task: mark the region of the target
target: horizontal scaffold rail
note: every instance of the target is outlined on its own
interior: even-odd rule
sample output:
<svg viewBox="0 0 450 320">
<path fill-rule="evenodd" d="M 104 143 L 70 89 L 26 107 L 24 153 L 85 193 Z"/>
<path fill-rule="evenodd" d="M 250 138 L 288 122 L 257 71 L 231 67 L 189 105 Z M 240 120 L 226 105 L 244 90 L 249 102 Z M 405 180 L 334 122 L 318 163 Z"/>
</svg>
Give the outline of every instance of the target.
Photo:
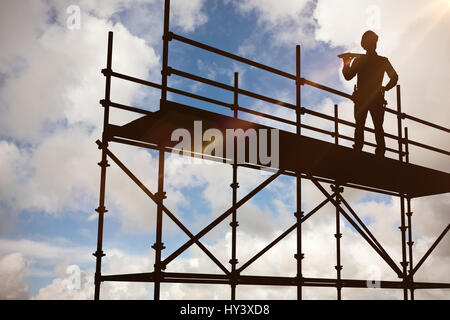
<svg viewBox="0 0 450 320">
<path fill-rule="evenodd" d="M 168 75 L 172 74 L 220 88 L 231 92 L 235 92 L 235 87 L 172 68 L 168 66 Z M 180 95 L 228 108 L 233 108 L 233 104 L 181 90 L 175 88 L 167 87 L 167 91 Z M 293 110 L 297 109 L 296 105 L 246 90 L 238 89 L 238 93 L 252 98 L 271 103 L 275 105 Z M 403 138 L 399 139 L 398 136 L 384 132 L 384 137 L 398 141 L 404 144 L 408 144 L 439 153 L 450 156 L 450 152 L 445 150 L 412 140 Z M 275 116 L 255 110 L 239 106 L 235 107 L 240 111 L 293 126 L 298 124 L 294 121 Z M 301 107 L 302 114 L 306 114 L 355 128 L 356 125 L 349 121 L 333 117 L 305 107 Z M 162 89 L 161 85 L 156 83 L 115 72 L 111 72 L 110 75 L 117 78 L 141 84 L 157 89 Z M 445 132 L 450 133 L 450 129 L 417 118 L 404 113 L 400 113 L 401 119 L 408 119 Z M 351 95 L 346 94 L 337 90 L 303 79 L 303 83 L 346 97 L 351 99 Z M 304 124 L 300 124 L 300 127 L 312 131 L 335 137 L 336 133 L 319 128 Z M 109 102 L 110 106 L 130 111 L 147 114 L 146 110 L 131 107 Z M 346 136 L 338 133 L 338 137 L 348 141 L 354 141 L 353 137 Z M 366 146 L 377 147 L 373 142 L 363 141 Z M 386 150 L 393 153 L 400 153 L 395 149 L 387 147 Z M 365 131 L 373 133 L 376 131 L 372 128 L 364 127 Z M 387 112 L 398 115 L 397 111 L 387 108 Z M 109 72 L 105 69 L 101 71 L 106 75 Z M 102 100 L 103 105 L 108 102 Z"/>
<path fill-rule="evenodd" d="M 311 287 L 335 287 L 338 285 L 342 287 L 355 288 L 368 288 L 401 289 L 404 285 L 402 281 L 378 281 L 374 284 L 371 280 L 348 279 L 340 279 L 304 277 L 301 285 Z M 163 272 L 161 282 L 170 283 L 203 284 L 215 284 L 230 285 L 230 280 L 226 275 L 216 274 L 189 273 Z M 243 285 L 257 285 L 280 286 L 298 286 L 298 278 L 294 277 L 270 276 L 262 276 L 240 275 L 238 280 L 238 284 Z M 154 282 L 155 278 L 153 271 L 146 273 L 125 274 L 117 275 L 104 275 L 101 277 L 102 281 L 127 282 Z M 414 282 L 413 289 L 450 289 L 450 284 L 444 283 L 422 282 Z"/>
<path fill-rule="evenodd" d="M 293 80 L 298 81 L 297 76 L 293 74 L 253 61 L 217 48 L 210 46 L 174 33 L 170 31 L 168 41 L 177 40 L 186 44 L 220 55 L 269 72 Z M 303 85 L 308 85 L 349 99 L 353 99 L 353 95 L 329 87 L 304 78 L 300 78 L 299 82 Z M 401 112 L 400 116 L 404 119 L 408 119 L 445 132 L 450 133 L 450 129 L 410 115 Z M 399 115 L 397 111 L 386 107 L 386 111 L 396 115 Z"/>
</svg>

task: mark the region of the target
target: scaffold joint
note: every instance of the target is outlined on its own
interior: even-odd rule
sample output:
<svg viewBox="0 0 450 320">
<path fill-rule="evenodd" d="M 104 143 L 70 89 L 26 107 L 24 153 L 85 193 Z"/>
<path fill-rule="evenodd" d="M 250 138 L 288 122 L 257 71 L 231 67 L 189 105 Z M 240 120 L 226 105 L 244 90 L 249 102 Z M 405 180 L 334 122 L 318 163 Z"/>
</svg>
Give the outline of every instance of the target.
<svg viewBox="0 0 450 320">
<path fill-rule="evenodd" d="M 402 267 L 407 267 L 409 263 L 410 262 L 405 261 L 401 261 L 400 264 Z"/>
<path fill-rule="evenodd" d="M 234 271 L 230 273 L 230 277 L 229 280 L 231 285 L 236 286 L 238 284 L 239 280 L 239 272 L 235 271 Z M 231 259 L 230 262 L 231 264 Z M 236 262 L 237 264 L 237 259 Z"/>
<path fill-rule="evenodd" d="M 230 104 L 229 106 L 231 110 L 231 111 L 235 111 L 235 110 L 239 109 L 239 105 L 237 104 Z"/>
<path fill-rule="evenodd" d="M 98 258 L 99 257 L 104 257 L 106 254 L 102 251 L 97 251 L 92 254 L 92 255 Z"/>
<path fill-rule="evenodd" d="M 166 248 L 163 243 L 164 242 L 156 242 L 150 247 L 153 248 L 155 250 L 164 250 Z"/>
<path fill-rule="evenodd" d="M 331 190 L 336 193 L 343 193 L 344 189 L 345 188 L 335 185 L 330 185 Z"/>
<path fill-rule="evenodd" d="M 167 198 L 166 193 L 167 192 L 156 192 L 155 194 L 156 202 L 160 203 L 165 199 Z"/>
<path fill-rule="evenodd" d="M 237 183 L 234 183 L 230 184 L 230 187 L 234 189 L 240 188 L 239 187 L 239 183 L 235 182 Z"/>
<path fill-rule="evenodd" d="M 305 83 L 305 79 L 303 78 L 299 78 L 297 77 L 295 81 L 296 82 L 296 86 L 297 85 L 303 86 Z"/>
<path fill-rule="evenodd" d="M 162 69 L 161 73 L 163 76 L 165 72 L 167 76 L 171 76 L 171 75 L 173 72 L 173 68 L 169 66 L 165 69 Z"/>
<path fill-rule="evenodd" d="M 101 274 L 96 272 L 95 271 L 94 279 L 94 283 L 95 285 L 99 285 L 101 282 Z"/>
<path fill-rule="evenodd" d="M 108 210 L 104 207 L 106 206 L 100 206 L 94 210 L 100 214 L 102 214 L 108 212 Z"/>
<path fill-rule="evenodd" d="M 303 218 L 304 216 L 304 212 L 302 211 L 301 211 L 299 216 L 297 211 L 296 213 L 295 211 L 294 216 L 297 218 Z"/>
<path fill-rule="evenodd" d="M 166 267 L 162 262 L 155 262 L 154 267 L 155 270 L 154 274 L 154 278 L 157 280 L 162 280 L 164 276 L 161 270 L 165 270 L 166 268 Z"/>
<path fill-rule="evenodd" d="M 106 149 L 108 146 L 108 142 L 103 142 L 99 140 L 97 140 L 96 143 L 98 145 L 98 149 Z"/>
<path fill-rule="evenodd" d="M 111 76 L 112 72 L 112 70 L 105 68 L 101 70 L 101 73 L 105 76 Z"/>
<path fill-rule="evenodd" d="M 304 253 L 301 253 L 300 255 L 300 259 L 302 259 L 303 261 L 304 257 Z M 294 254 L 294 257 L 297 261 L 298 259 L 298 255 L 296 254 Z"/>
<path fill-rule="evenodd" d="M 238 221 L 233 221 L 235 222 L 232 221 L 229 225 L 232 227 L 238 227 L 239 225 Z"/>
<path fill-rule="evenodd" d="M 110 105 L 110 101 L 105 99 L 103 99 L 99 101 L 100 105 L 103 105 L 101 106 L 106 107 Z"/>
<path fill-rule="evenodd" d="M 104 168 L 109 167 L 110 167 L 110 166 L 107 160 L 105 159 L 106 160 L 101 160 L 103 161 L 96 163 L 101 167 L 106 167 Z"/>
<path fill-rule="evenodd" d="M 168 32 L 168 33 L 163 35 L 162 38 L 162 40 L 172 41 L 173 39 L 173 34 L 174 36 L 173 32 Z"/>
</svg>

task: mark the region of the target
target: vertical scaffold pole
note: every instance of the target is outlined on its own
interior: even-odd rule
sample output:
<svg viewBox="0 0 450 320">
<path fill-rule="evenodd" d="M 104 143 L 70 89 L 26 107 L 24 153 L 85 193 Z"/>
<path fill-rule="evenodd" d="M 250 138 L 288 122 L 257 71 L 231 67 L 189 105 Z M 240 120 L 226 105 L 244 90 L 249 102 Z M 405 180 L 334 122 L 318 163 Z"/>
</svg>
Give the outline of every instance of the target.
<svg viewBox="0 0 450 320">
<path fill-rule="evenodd" d="M 165 155 L 163 146 L 159 146 L 158 171 L 158 190 L 155 195 L 157 198 L 157 210 L 156 233 L 156 239 L 152 247 L 155 251 L 154 278 L 154 300 L 160 300 L 160 285 L 162 278 L 161 254 L 163 249 L 165 249 L 162 239 L 162 222 L 163 214 L 162 205 L 165 198 L 164 185 L 164 169 Z M 163 108 L 167 99 L 167 88 L 168 66 L 169 31 L 170 11 L 170 0 L 165 0 L 164 13 L 164 17 L 163 46 L 162 69 L 161 73 L 162 77 L 161 82 L 161 93 L 160 108 Z"/>
<path fill-rule="evenodd" d="M 335 145 L 338 145 L 339 143 L 339 125 L 338 118 L 339 120 L 338 106 L 336 103 L 334 106 L 334 117 L 335 119 L 334 124 L 335 128 L 334 129 L 335 133 L 334 138 Z"/>
<path fill-rule="evenodd" d="M 302 300 L 302 285 L 303 281 L 302 272 L 302 260 L 304 256 L 302 252 L 302 233 L 301 222 L 303 215 L 301 201 L 301 179 L 300 172 L 297 172 L 296 181 L 296 213 L 295 213 L 297 224 L 297 251 L 295 255 L 295 258 L 297 262 L 297 300 Z M 296 47 L 296 125 L 296 133 L 299 137 L 301 134 L 301 115 L 302 111 L 301 106 L 301 87 L 302 83 L 301 74 L 301 48 L 299 44 Z"/>
<path fill-rule="evenodd" d="M 154 280 L 153 300 L 159 300 L 160 294 L 162 275 L 161 256 L 161 252 L 165 249 L 164 244 L 162 241 L 162 234 L 163 202 L 166 197 L 166 193 L 164 191 L 164 161 L 165 159 L 164 148 L 161 147 L 159 150 L 158 167 L 158 191 L 155 195 L 157 200 L 156 217 L 156 240 L 152 247 L 155 251 Z"/>
<path fill-rule="evenodd" d="M 231 265 L 231 300 L 236 300 L 236 289 L 237 281 L 236 266 L 238 262 L 236 255 L 236 245 L 237 247 L 236 238 L 237 228 L 239 225 L 237 219 L 237 212 L 235 208 L 232 213 L 232 221 L 230 225 L 232 229 L 232 247 L 231 258 L 229 262 Z M 233 181 L 230 186 L 232 189 L 232 203 L 233 207 L 237 204 L 237 190 L 239 187 L 237 180 L 237 142 L 235 137 L 234 139 L 233 145 L 234 149 L 234 156 L 232 168 L 233 172 Z M 238 90 L 239 86 L 238 77 L 238 72 L 234 72 L 234 94 L 233 115 L 236 120 L 238 117 Z"/>
<path fill-rule="evenodd" d="M 170 19 L 170 0 L 165 0 L 164 15 L 164 21 L 163 42 L 162 68 L 161 75 L 162 75 L 161 84 L 161 100 L 160 105 L 162 109 L 167 99 L 167 89 L 168 67 L 168 56 L 170 36 L 170 31 L 169 27 Z"/>
<path fill-rule="evenodd" d="M 407 209 L 406 207 L 407 212 L 406 212 L 408 227 L 408 243 L 407 241 L 409 252 L 409 274 L 410 296 L 410 300 L 414 300 L 413 274 L 412 269 L 413 271 L 413 248 L 414 242 L 412 239 L 412 215 L 413 213 L 411 209 L 411 196 L 406 196 Z M 409 155 L 408 132 L 408 128 L 406 127 L 404 128 L 405 150 L 405 162 L 409 164 Z"/>
<path fill-rule="evenodd" d="M 406 256 L 406 230 L 407 228 L 405 224 L 405 206 L 404 202 L 405 198 L 403 192 L 401 192 L 400 199 L 401 220 L 401 224 L 399 228 L 401 232 L 402 250 L 402 262 L 401 260 L 402 271 L 404 298 L 404 300 L 408 300 L 407 268 L 408 264 Z M 397 97 L 397 115 L 398 137 L 398 141 L 399 161 L 403 163 L 403 149 L 402 126 L 401 98 L 400 91 L 400 85 L 397 85 L 396 89 Z"/>
<path fill-rule="evenodd" d="M 163 207 L 163 201 L 166 197 L 166 193 L 164 191 L 164 170 L 165 154 L 164 149 L 162 146 L 159 150 L 158 169 L 158 190 L 155 195 L 157 199 L 157 210 L 156 233 L 156 240 L 152 247 L 155 251 L 154 278 L 154 300 L 160 300 L 160 283 L 162 279 L 162 275 L 161 254 L 163 249 L 165 249 L 162 239 Z"/>
<path fill-rule="evenodd" d="M 93 254 L 96 258 L 96 267 L 94 283 L 95 284 L 94 295 L 95 300 L 100 300 L 101 270 L 102 257 L 106 255 L 102 252 L 103 235 L 104 213 L 106 213 L 105 202 L 106 174 L 106 168 L 109 166 L 107 158 L 106 149 L 108 146 L 107 135 L 106 133 L 109 121 L 109 109 L 111 85 L 112 61 L 113 39 L 113 32 L 109 32 L 108 35 L 107 68 L 101 72 L 106 76 L 105 91 L 105 97 L 103 105 L 104 109 L 104 118 L 102 140 L 101 148 L 102 150 L 102 160 L 98 164 L 101 168 L 101 170 L 99 204 L 98 208 L 94 211 L 98 211 L 98 224 L 97 247 L 96 252 Z"/>
<path fill-rule="evenodd" d="M 336 264 L 335 268 L 337 273 L 337 299 L 340 300 L 342 299 L 341 290 L 342 292 L 341 279 L 341 272 L 342 268 L 341 261 L 341 244 L 340 240 L 343 234 L 340 231 L 340 212 L 338 207 L 336 205 L 336 231 L 335 235 L 336 241 Z M 334 106 L 335 128 L 335 145 L 339 144 L 338 108 L 338 106 L 336 103 Z M 339 186 L 338 181 L 336 181 L 334 188 L 332 185 L 332 191 L 336 193 L 336 204 L 340 204 L 340 193 L 343 192 L 343 188 Z"/>
</svg>

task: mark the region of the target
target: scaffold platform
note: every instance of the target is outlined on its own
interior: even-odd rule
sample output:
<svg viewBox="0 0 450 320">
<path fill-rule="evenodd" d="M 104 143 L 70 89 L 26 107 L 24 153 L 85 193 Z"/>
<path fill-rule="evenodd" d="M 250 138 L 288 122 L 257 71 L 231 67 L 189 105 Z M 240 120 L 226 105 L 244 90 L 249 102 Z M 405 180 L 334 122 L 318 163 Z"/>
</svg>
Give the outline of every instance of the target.
<svg viewBox="0 0 450 320">
<path fill-rule="evenodd" d="M 280 170 L 298 173 L 307 173 L 317 177 L 335 180 L 341 183 L 350 183 L 394 192 L 412 197 L 419 197 L 450 192 L 450 174 L 448 173 L 384 157 L 380 158 L 371 153 L 355 151 L 351 148 L 304 136 L 298 136 L 294 133 L 279 129 L 279 146 Z M 258 133 L 260 129 L 270 130 L 274 128 L 212 112 L 169 101 L 168 100 L 160 110 L 140 118 L 122 126 L 109 125 L 108 132 L 110 139 L 119 138 L 173 148 L 180 142 L 171 140 L 171 135 L 174 130 L 184 128 L 194 137 L 194 121 L 201 121 L 203 132 L 209 129 L 219 129 L 226 139 L 226 129 L 239 129 L 246 130 L 252 128 Z M 230 161 L 233 159 L 226 159 L 226 141 L 223 141 L 223 157 L 210 157 L 206 159 L 222 162 Z M 265 167 L 257 158 L 257 162 L 246 159 L 248 164 L 261 167 Z M 247 152 L 249 140 L 245 139 Z"/>
</svg>

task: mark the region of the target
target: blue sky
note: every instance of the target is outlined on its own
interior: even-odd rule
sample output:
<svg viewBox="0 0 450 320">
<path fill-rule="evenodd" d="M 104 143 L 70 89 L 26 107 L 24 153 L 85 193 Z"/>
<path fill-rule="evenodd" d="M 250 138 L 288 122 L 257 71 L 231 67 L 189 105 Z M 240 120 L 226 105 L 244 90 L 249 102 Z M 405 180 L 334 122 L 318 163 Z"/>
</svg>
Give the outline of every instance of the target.
<svg viewBox="0 0 450 320">
<path fill-rule="evenodd" d="M 162 51 L 162 1 L 123 0 L 105 1 L 74 1 L 81 8 L 80 30 L 68 30 L 66 8 L 73 2 L 49 1 L 1 2 L 3 23 L 17 31 L 16 38 L 0 32 L 0 40 L 7 45 L 0 55 L 0 107 L 4 115 L 0 123 L 0 158 L 3 176 L 0 193 L 0 266 L 11 265 L 5 274 L 14 279 L 10 287 L 0 282 L 0 298 L 92 298 L 92 281 L 97 228 L 97 220 L 94 210 L 98 205 L 99 168 L 100 152 L 93 141 L 101 137 L 102 110 L 98 104 L 104 93 L 104 79 L 99 70 L 105 67 L 107 31 L 115 31 L 113 70 L 159 83 Z M 435 105 L 436 96 L 445 100 L 448 75 L 434 65 L 448 65 L 449 44 L 438 41 L 448 33 L 449 7 L 445 1 L 435 0 L 426 5 L 419 1 L 377 2 L 374 7 L 370 1 L 352 1 L 356 13 L 342 10 L 340 1 L 271 1 L 199 0 L 172 2 L 171 31 L 193 39 L 291 73 L 295 73 L 295 45 L 302 44 L 302 77 L 350 93 L 354 82 L 346 83 L 340 74 L 341 62 L 335 55 L 350 50 L 360 52 L 359 37 L 370 26 L 380 34 L 380 54 L 388 56 L 400 75 L 406 112 L 443 125 L 449 126 L 448 108 L 435 106 L 433 114 L 421 106 Z M 153 254 L 155 206 L 114 164 L 108 172 L 107 209 L 104 238 L 105 273 L 151 271 Z M 167 160 L 167 205 L 194 233 L 231 205 L 231 169 L 223 165 L 186 165 Z M 294 222 L 295 186 L 293 178 L 281 177 L 242 208 L 239 259 L 242 263 Z M 242 88 L 292 103 L 296 102 L 294 82 L 173 41 L 170 45 L 169 66 L 232 85 L 233 71 L 239 71 Z M 398 199 L 347 189 L 344 194 L 393 255 L 400 257 Z M 305 225 L 305 243 L 309 244 L 305 274 L 334 277 L 334 208 L 327 206 Z M 428 208 L 429 216 L 418 216 L 416 251 L 419 257 L 448 221 L 449 195 L 414 201 L 418 210 Z M 347 277 L 367 277 L 370 267 L 380 262 L 347 223 L 342 222 L 349 250 L 343 258 Z M 157 152 L 120 146 L 110 147 L 152 191 L 156 193 Z M 158 107 L 159 91 L 113 80 L 113 101 L 154 110 Z M 349 101 L 303 86 L 302 106 L 332 115 L 334 103 L 340 104 L 343 119 L 352 120 L 352 107 Z M 270 272 L 284 275 L 292 272 L 293 241 L 287 240 L 263 263 L 271 263 Z M 152 296 L 151 285 L 104 285 L 104 298 L 148 298 Z M 202 241 L 228 266 L 229 228 L 225 222 Z M 168 85 L 232 103 L 233 94 L 171 76 Z M 173 270 L 218 272 L 197 249 L 192 249 L 182 255 Z M 428 85 L 419 93 L 418 86 L 423 85 L 421 68 L 418 63 L 428 53 L 422 48 L 439 46 L 441 51 L 429 65 L 438 84 Z M 441 265 L 432 278 L 427 265 L 419 276 L 430 281 L 449 281 L 445 266 L 450 262 L 448 242 L 436 254 L 435 261 Z M 164 298 L 209 298 L 208 291 L 194 286 L 168 286 Z M 419 151 L 411 154 L 413 162 L 449 172 L 448 160 Z M 169 254 L 188 238 L 171 223 L 165 225 L 165 255 Z M 264 179 L 259 173 L 243 169 L 239 172 L 240 198 Z M 262 289 L 254 293 L 242 291 L 242 297 L 295 299 L 288 289 Z M 82 271 L 82 288 L 76 291 L 67 289 L 65 269 L 75 263 Z M 295 115 L 248 98 L 241 98 L 240 105 L 295 119 Z M 302 206 L 308 211 L 324 198 L 305 181 Z M 425 137 L 448 148 L 448 138 L 410 125 L 418 138 Z M 349 298 L 398 297 L 394 292 L 362 293 L 348 290 Z M 307 298 L 334 298 L 336 292 L 307 289 Z M 212 110 L 222 109 L 173 95 L 169 99 Z M 112 115 L 113 121 L 124 123 L 136 117 L 118 112 Z M 305 117 L 307 123 L 331 130 L 332 124 Z M 423 298 L 449 298 L 449 292 L 424 293 Z M 377 272 L 388 279 L 396 277 L 384 265 Z M 392 118 L 385 122 L 386 131 L 395 132 L 396 119 Z M 214 298 L 228 298 L 228 287 L 214 293 Z M 405 6 L 416 8 L 417 16 L 404 10 Z M 394 107 L 395 96 L 389 92 L 388 101 Z M 263 268 L 256 264 L 254 272 L 264 272 Z M 345 134 L 352 135 L 350 128 L 343 128 Z M 332 139 L 321 135 L 312 135 L 321 139 Z"/>
</svg>

